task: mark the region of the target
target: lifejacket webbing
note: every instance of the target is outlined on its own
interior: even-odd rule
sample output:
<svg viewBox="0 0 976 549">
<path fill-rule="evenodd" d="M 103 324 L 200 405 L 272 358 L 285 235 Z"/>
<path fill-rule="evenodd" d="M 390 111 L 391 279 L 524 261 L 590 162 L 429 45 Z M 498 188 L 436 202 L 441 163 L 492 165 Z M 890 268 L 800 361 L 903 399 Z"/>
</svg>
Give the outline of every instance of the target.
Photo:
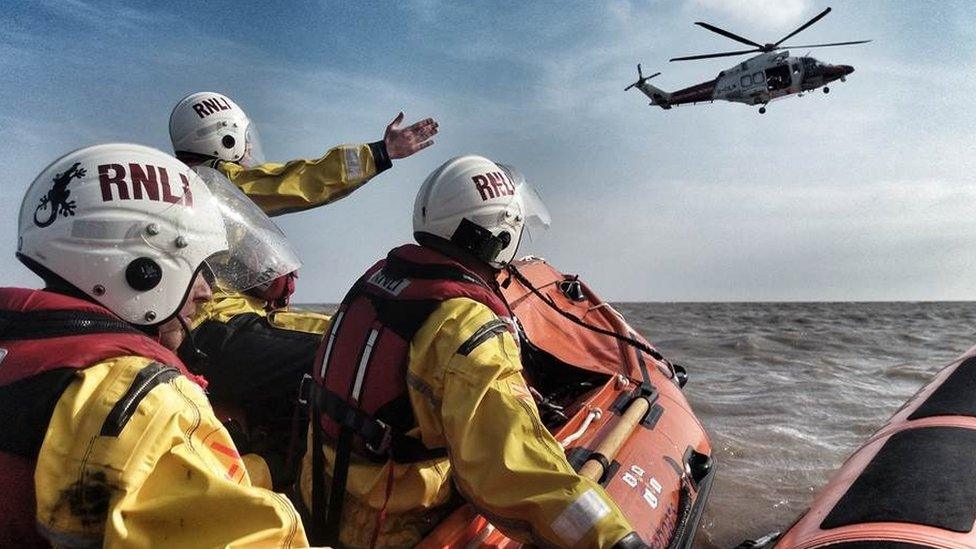
<svg viewBox="0 0 976 549">
<path fill-rule="evenodd" d="M 389 424 L 374 417 L 355 407 L 348 405 L 343 398 L 327 389 L 319 389 L 321 406 L 320 410 L 344 428 L 361 437 L 367 449 L 374 453 L 372 460 L 381 463 L 388 458 L 398 463 L 411 463 L 442 458 L 448 456 L 445 448 L 428 448 L 418 439 L 399 431 Z"/>
</svg>

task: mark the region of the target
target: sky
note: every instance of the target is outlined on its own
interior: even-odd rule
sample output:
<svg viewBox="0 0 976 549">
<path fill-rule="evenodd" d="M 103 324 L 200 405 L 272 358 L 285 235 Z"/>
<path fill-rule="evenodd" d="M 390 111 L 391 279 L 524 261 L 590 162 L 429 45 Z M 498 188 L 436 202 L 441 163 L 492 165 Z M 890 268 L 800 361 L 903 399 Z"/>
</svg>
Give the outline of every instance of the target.
<svg viewBox="0 0 976 549">
<path fill-rule="evenodd" d="M 336 302 L 363 271 L 390 248 L 410 240 L 413 197 L 428 172 L 455 155 L 478 154 L 519 167 L 544 197 L 554 218 L 550 230 L 522 247 L 567 272 L 578 273 L 604 298 L 630 301 L 976 300 L 976 113 L 971 96 L 976 87 L 976 5 L 967 1 L 660 0 L 595 2 L 454 2 L 431 0 L 392 2 L 96 2 L 92 0 L 38 0 L 7 3 L 0 24 L 0 137 L 4 166 L 0 184 L 0 236 L 0 284 L 33 286 L 39 281 L 14 260 L 17 211 L 25 188 L 46 165 L 67 151 L 95 143 L 130 140 L 169 151 L 167 115 L 182 96 L 195 91 L 219 91 L 232 97 L 257 122 L 268 159 L 315 158 L 337 144 L 376 141 L 401 108 L 410 122 L 432 115 L 441 125 L 435 146 L 402 161 L 347 198 L 322 208 L 275 218 L 304 259 L 296 297 L 299 302 Z M 827 95 L 817 92 L 772 103 L 764 115 L 745 105 L 719 102 L 663 111 L 626 86 L 636 79 L 636 62 L 648 73 L 662 71 L 652 83 L 669 91 L 711 79 L 740 57 L 668 64 L 673 56 L 743 49 L 741 45 L 692 25 L 703 20 L 763 43 L 777 40 L 829 5 L 832 13 L 791 41 L 801 44 L 873 38 L 870 44 L 811 51 L 822 62 L 853 65 L 857 71 Z"/>
</svg>

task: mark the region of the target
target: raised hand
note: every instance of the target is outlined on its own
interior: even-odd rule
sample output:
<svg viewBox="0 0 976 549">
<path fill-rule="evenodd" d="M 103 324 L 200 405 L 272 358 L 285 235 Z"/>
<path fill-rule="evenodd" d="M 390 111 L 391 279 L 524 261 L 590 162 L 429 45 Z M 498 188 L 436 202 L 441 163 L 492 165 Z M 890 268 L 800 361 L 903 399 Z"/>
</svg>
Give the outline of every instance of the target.
<svg viewBox="0 0 976 549">
<path fill-rule="evenodd" d="M 387 126 L 384 136 L 384 140 L 390 159 L 404 158 L 412 155 L 421 150 L 434 144 L 432 137 L 438 133 L 438 123 L 432 118 L 427 118 L 404 128 L 399 127 L 405 117 L 402 110 L 393 121 Z"/>
</svg>

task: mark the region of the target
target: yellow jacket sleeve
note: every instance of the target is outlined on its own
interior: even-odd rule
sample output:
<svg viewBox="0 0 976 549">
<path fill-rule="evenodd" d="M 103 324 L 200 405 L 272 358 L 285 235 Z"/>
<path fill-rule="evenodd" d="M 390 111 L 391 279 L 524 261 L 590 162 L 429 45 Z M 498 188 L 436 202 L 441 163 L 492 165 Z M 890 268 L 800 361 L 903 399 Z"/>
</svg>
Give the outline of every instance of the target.
<svg viewBox="0 0 976 549">
<path fill-rule="evenodd" d="M 446 364 L 442 379 L 431 378 L 431 372 L 416 372 L 415 389 L 421 376 L 430 380 L 433 392 L 442 394 L 439 405 L 436 399 L 415 398 L 439 409 L 439 419 L 419 411 L 418 416 L 422 432 L 435 433 L 442 427 L 442 436 L 448 447 L 456 484 L 465 498 L 507 535 L 524 542 L 565 547 L 609 547 L 634 530 L 614 503 L 597 484 L 576 474 L 567 461 L 562 449 L 543 425 L 522 375 L 518 346 L 510 331 L 486 330 L 492 326 L 499 327 L 499 320 L 486 306 L 464 298 L 445 301 L 418 334 L 422 337 L 430 334 L 431 340 L 429 360 L 411 360 L 411 364 L 426 363 Z"/>
<path fill-rule="evenodd" d="M 227 324 L 237 316 L 251 314 L 269 318 L 268 322 L 276 328 L 319 335 L 323 334 L 329 326 L 330 316 L 319 312 L 297 308 L 278 309 L 269 313 L 266 309 L 266 302 L 259 298 L 244 293 L 223 291 L 216 288 L 213 293 L 213 299 L 201 305 L 191 323 L 191 329 L 196 329 L 205 322 L 213 321 Z"/>
<path fill-rule="evenodd" d="M 283 547 L 308 546 L 303 529 L 294 507 L 284 496 L 252 486 L 247 471 L 230 438 L 213 413 L 202 390 L 173 369 L 139 357 L 124 357 L 103 362 L 81 371 L 57 403 L 38 457 L 35 479 L 38 527 L 54 545 L 100 544 L 109 547 Z"/>
<path fill-rule="evenodd" d="M 294 160 L 285 164 L 267 163 L 248 169 L 234 163 L 222 162 L 217 165 L 218 169 L 240 188 L 268 215 L 273 216 L 301 211 L 336 201 L 351 193 L 391 165 L 382 142 L 367 144 L 339 146 L 331 149 L 320 158 L 313 160 Z"/>
</svg>

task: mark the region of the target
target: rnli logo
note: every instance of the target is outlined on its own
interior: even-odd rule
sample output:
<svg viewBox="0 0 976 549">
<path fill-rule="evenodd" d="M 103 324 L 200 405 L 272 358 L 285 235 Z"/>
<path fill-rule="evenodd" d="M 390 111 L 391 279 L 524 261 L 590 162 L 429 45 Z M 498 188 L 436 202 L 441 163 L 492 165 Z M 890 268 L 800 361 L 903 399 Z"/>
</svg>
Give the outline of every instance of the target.
<svg viewBox="0 0 976 549">
<path fill-rule="evenodd" d="M 368 284 L 372 285 L 394 296 L 398 296 L 411 283 L 408 279 L 388 277 L 381 268 L 367 280 Z"/>
<path fill-rule="evenodd" d="M 231 106 L 226 98 L 216 97 L 211 97 L 193 105 L 192 108 L 198 115 L 198 117 L 202 119 L 215 113 L 223 111 L 232 110 Z"/>
<path fill-rule="evenodd" d="M 68 184 L 74 179 L 82 179 L 86 174 L 86 169 L 79 169 L 80 163 L 76 162 L 69 168 L 63 172 L 57 174 L 53 179 L 54 186 L 40 198 L 40 203 L 36 208 L 34 214 L 34 223 L 39 227 L 46 227 L 52 224 L 57 219 L 59 214 L 64 217 L 75 215 L 76 204 L 74 200 L 68 200 L 71 194 Z"/>
<path fill-rule="evenodd" d="M 193 200 L 187 175 L 183 173 L 178 173 L 180 181 L 176 183 L 181 189 L 179 195 L 173 193 L 170 178 L 166 168 L 145 164 L 130 163 L 126 166 L 119 164 L 104 164 L 98 166 L 99 180 L 103 203 L 115 200 L 147 200 L 164 202 L 192 207 Z"/>
<path fill-rule="evenodd" d="M 505 173 L 500 172 L 490 172 L 483 174 L 472 176 L 472 180 L 482 199 L 484 201 L 505 196 L 514 196 L 516 189 Z"/>
</svg>

